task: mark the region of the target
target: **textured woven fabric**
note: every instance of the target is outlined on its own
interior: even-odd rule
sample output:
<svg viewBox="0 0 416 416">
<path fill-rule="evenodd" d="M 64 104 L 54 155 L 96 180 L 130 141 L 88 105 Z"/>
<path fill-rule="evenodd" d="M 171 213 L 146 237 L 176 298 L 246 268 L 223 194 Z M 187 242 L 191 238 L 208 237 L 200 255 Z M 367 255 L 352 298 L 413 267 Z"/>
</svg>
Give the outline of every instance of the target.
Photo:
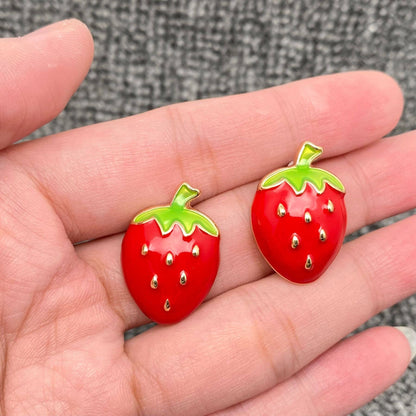
<svg viewBox="0 0 416 416">
<path fill-rule="evenodd" d="M 249 91 L 321 74 L 356 69 L 380 69 L 394 76 L 402 86 L 406 99 L 404 115 L 395 133 L 415 128 L 416 84 L 415 72 L 416 56 L 416 2 L 400 0 L 327 0 L 323 1 L 307 0 L 170 0 L 90 0 L 0 0 L 0 35 L 5 36 L 19 35 L 51 22 L 70 17 L 76 17 L 88 24 L 94 36 L 96 49 L 94 63 L 87 79 L 62 114 L 55 120 L 35 133 L 31 138 L 84 125 L 125 116 L 175 102 Z M 393 387 L 353 414 L 356 416 L 416 416 L 416 365 L 412 364 L 407 372 Z M 378 325 L 416 325 L 416 296 L 407 300 L 378 315 L 362 328 Z M 387 220 L 359 231 L 356 236 L 393 221 Z"/>
</svg>

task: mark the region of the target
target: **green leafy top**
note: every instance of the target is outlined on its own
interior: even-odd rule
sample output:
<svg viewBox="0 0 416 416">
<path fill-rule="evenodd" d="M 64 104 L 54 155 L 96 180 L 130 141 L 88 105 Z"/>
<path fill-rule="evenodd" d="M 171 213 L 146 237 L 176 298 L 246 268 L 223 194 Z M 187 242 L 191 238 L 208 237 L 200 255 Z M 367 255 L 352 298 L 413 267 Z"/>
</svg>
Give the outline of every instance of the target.
<svg viewBox="0 0 416 416">
<path fill-rule="evenodd" d="M 219 236 L 218 230 L 214 223 L 206 216 L 197 210 L 190 208 L 190 201 L 199 195 L 199 190 L 193 188 L 184 182 L 177 191 L 170 205 L 152 208 L 140 213 L 133 219 L 132 223 L 143 223 L 155 219 L 159 226 L 162 234 L 168 234 L 173 228 L 175 224 L 179 225 L 185 235 L 189 235 L 193 233 L 196 226 L 207 233 L 213 236 Z"/>
<path fill-rule="evenodd" d="M 305 142 L 299 152 L 295 165 L 291 167 L 279 169 L 271 173 L 264 178 L 260 185 L 260 189 L 267 189 L 275 187 L 284 182 L 288 183 L 297 195 L 302 194 L 308 183 L 315 188 L 318 194 L 323 193 L 327 184 L 339 191 L 345 193 L 345 188 L 339 179 L 329 172 L 322 169 L 311 167 L 311 163 L 322 153 L 322 148 L 314 145 L 309 142 Z"/>
</svg>

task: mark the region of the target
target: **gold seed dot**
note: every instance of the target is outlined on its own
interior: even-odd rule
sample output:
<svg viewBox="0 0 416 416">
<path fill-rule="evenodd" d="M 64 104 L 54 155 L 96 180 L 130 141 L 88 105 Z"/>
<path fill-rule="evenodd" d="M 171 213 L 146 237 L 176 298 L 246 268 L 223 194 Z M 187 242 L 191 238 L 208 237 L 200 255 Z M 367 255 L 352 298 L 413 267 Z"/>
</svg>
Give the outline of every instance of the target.
<svg viewBox="0 0 416 416">
<path fill-rule="evenodd" d="M 180 276 L 180 283 L 181 285 L 185 285 L 187 282 L 187 276 L 185 272 L 186 271 L 181 271 Z"/>
<path fill-rule="evenodd" d="M 305 263 L 305 269 L 309 270 L 311 269 L 313 265 L 312 260 L 310 256 L 311 255 L 308 255 Z"/>
<path fill-rule="evenodd" d="M 306 211 L 304 215 L 304 219 L 306 223 L 310 223 L 312 220 L 312 219 L 311 215 L 309 211 Z"/>
<path fill-rule="evenodd" d="M 158 287 L 158 276 L 155 274 L 152 279 L 150 285 L 152 289 L 157 289 Z"/>
<path fill-rule="evenodd" d="M 166 312 L 170 311 L 171 307 L 170 303 L 168 299 L 167 298 L 164 304 L 164 309 Z"/>
<path fill-rule="evenodd" d="M 286 210 L 282 203 L 279 203 L 277 212 L 279 217 L 284 217 L 286 214 Z"/>
<path fill-rule="evenodd" d="M 332 201 L 330 200 L 328 200 L 327 206 L 328 212 L 333 213 L 334 211 L 334 206 Z"/>
<path fill-rule="evenodd" d="M 173 263 L 173 257 L 172 253 L 169 252 L 166 257 L 166 265 L 171 266 Z"/>
<path fill-rule="evenodd" d="M 321 228 L 319 234 L 320 241 L 324 242 L 325 240 L 326 242 L 327 236 L 327 235 L 324 229 Z"/>
<path fill-rule="evenodd" d="M 192 254 L 194 257 L 198 257 L 200 253 L 200 250 L 198 245 L 195 245 L 192 250 Z"/>
<path fill-rule="evenodd" d="M 292 249 L 296 249 L 299 245 L 299 238 L 294 234 L 292 238 L 292 240 L 291 245 Z"/>
<path fill-rule="evenodd" d="M 149 250 L 147 245 L 145 244 L 144 243 L 141 249 L 141 253 L 143 256 L 147 255 Z"/>
</svg>

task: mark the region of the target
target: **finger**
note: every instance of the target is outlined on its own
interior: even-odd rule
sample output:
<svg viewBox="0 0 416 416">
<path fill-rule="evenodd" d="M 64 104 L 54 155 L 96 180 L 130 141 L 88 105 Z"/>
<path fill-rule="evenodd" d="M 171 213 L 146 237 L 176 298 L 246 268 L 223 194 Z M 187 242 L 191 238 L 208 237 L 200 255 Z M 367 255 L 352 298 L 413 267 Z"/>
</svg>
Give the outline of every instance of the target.
<svg viewBox="0 0 416 416">
<path fill-rule="evenodd" d="M 414 161 L 416 154 L 416 131 L 398 137 L 381 140 L 372 145 L 340 157 L 336 157 L 317 165 L 336 173 L 344 182 L 346 189 L 346 207 L 349 215 L 347 229 L 348 234 L 375 221 L 397 214 L 416 206 L 416 185 L 414 181 L 416 174 L 416 165 Z M 251 233 L 250 220 L 250 208 L 257 183 L 252 183 L 217 196 L 200 204 L 198 208 L 215 220 L 221 232 L 221 263 L 217 278 L 208 298 L 212 297 L 238 286 L 261 278 L 270 273 L 270 268 L 260 255 Z M 78 254 L 95 268 L 102 278 L 103 283 L 111 295 L 113 305 L 124 318 L 127 327 L 133 327 L 147 322 L 147 318 L 140 312 L 129 294 L 124 283 L 120 263 L 120 251 L 122 234 L 77 246 Z"/>
<path fill-rule="evenodd" d="M 85 76 L 91 64 L 93 53 L 93 43 L 91 35 L 86 26 L 78 20 L 70 19 L 44 27 L 23 37 L 0 39 L 0 149 L 23 137 L 54 118 L 60 113 Z"/>
<path fill-rule="evenodd" d="M 138 388 L 143 398 L 143 404 L 157 414 L 164 408 L 169 408 L 172 414 L 206 414 L 223 409 L 257 395 L 286 380 L 376 313 L 410 295 L 416 290 L 416 278 L 413 265 L 416 249 L 413 245 L 402 243 L 412 239 L 416 230 L 416 217 L 411 217 L 398 223 L 366 235 L 345 245 L 325 276 L 313 284 L 296 286 L 274 275 L 234 289 L 205 303 L 184 321 L 169 327 L 156 327 L 127 342 L 126 351 L 134 363 L 140 363 L 136 373 Z M 221 378 L 217 376 L 221 368 Z"/>
<path fill-rule="evenodd" d="M 305 415 L 312 416 L 339 416 L 348 414 L 366 403 L 385 390 L 399 378 L 408 366 L 411 353 L 408 342 L 401 332 L 394 328 L 388 327 L 380 327 L 371 329 L 343 341 L 324 354 L 291 378 L 268 391 L 252 399 L 214 414 L 217 416 L 270 415 L 301 416 Z"/>
<path fill-rule="evenodd" d="M 186 181 L 203 191 L 203 197 L 207 198 L 258 178 L 270 170 L 288 162 L 293 156 L 298 143 L 308 138 L 324 146 L 327 158 L 365 145 L 389 132 L 397 122 L 402 110 L 402 95 L 396 83 L 384 74 L 373 72 L 356 72 L 309 79 L 253 93 L 170 106 L 133 117 L 80 129 L 32 143 L 27 143 L 9 152 L 8 156 L 24 167 L 51 201 L 62 220 L 72 241 L 76 242 L 121 232 L 134 215 L 143 208 L 168 202 L 179 183 Z M 53 167 L 45 170 L 44 165 Z"/>
</svg>

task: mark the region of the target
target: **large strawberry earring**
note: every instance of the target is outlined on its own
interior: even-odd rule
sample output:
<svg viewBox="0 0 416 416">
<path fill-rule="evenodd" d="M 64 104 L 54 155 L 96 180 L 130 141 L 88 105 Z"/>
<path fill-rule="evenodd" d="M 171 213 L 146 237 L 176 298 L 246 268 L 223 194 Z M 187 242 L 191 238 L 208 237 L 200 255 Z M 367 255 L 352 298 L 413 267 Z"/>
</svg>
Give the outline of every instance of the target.
<svg viewBox="0 0 416 416">
<path fill-rule="evenodd" d="M 121 261 L 126 283 L 133 298 L 144 314 L 154 321 L 163 324 L 178 322 L 190 314 L 205 298 L 214 282 L 219 264 L 219 232 L 213 221 L 200 212 L 190 207 L 190 202 L 199 195 L 199 191 L 184 182 L 177 191 L 170 205 L 151 208 L 137 214 L 129 226 L 122 243 Z"/>
<path fill-rule="evenodd" d="M 258 187 L 252 206 L 252 228 L 259 249 L 272 268 L 283 277 L 295 283 L 308 283 L 314 281 L 322 275 L 334 259 L 341 247 L 346 229 L 346 210 L 344 202 L 345 188 L 339 179 L 328 171 L 311 167 L 311 163 L 322 153 L 322 148 L 306 141 L 300 149 L 294 166 L 276 170 L 263 178 Z"/>
</svg>

